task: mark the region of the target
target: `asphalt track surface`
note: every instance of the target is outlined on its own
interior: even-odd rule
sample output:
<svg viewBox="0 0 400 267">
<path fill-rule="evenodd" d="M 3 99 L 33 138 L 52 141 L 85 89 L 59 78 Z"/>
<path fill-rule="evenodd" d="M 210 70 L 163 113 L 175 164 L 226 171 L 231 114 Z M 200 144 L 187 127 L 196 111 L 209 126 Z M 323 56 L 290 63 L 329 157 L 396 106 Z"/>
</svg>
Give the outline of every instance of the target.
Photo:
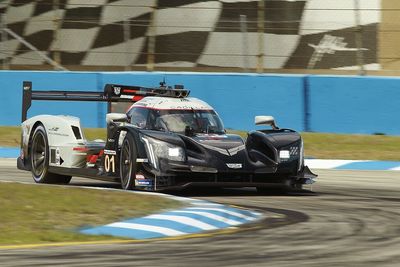
<svg viewBox="0 0 400 267">
<path fill-rule="evenodd" d="M 260 196 L 253 189 L 194 190 L 176 193 L 180 195 L 228 204 L 252 207 L 266 213 L 267 219 L 251 229 L 234 233 L 179 240 L 157 241 L 143 243 L 82 245 L 0 250 L 0 266 L 192 266 L 368 266 L 400 266 L 400 172 L 392 171 L 358 171 L 318 170 L 318 183 L 311 188 L 315 193 L 306 190 L 295 194 L 275 194 Z M 18 171 L 10 160 L 0 160 L 0 180 L 31 182 L 30 173 Z M 115 187 L 115 184 L 73 178 L 71 186 L 84 185 L 107 187 Z"/>
</svg>

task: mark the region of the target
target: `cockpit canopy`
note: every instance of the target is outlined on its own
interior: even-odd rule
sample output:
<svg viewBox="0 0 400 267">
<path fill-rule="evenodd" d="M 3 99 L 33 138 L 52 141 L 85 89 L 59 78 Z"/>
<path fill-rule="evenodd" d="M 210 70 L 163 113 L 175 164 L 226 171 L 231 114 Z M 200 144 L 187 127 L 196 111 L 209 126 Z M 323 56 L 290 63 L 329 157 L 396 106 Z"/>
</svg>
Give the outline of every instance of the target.
<svg viewBox="0 0 400 267">
<path fill-rule="evenodd" d="M 220 134 L 224 133 L 224 127 L 218 115 L 211 106 L 204 102 L 195 98 L 176 99 L 171 98 L 149 97 L 151 98 L 146 98 L 134 104 L 127 113 L 129 122 L 137 127 L 145 129 L 171 132 L 185 134 L 189 131 L 192 133 L 209 133 Z"/>
</svg>

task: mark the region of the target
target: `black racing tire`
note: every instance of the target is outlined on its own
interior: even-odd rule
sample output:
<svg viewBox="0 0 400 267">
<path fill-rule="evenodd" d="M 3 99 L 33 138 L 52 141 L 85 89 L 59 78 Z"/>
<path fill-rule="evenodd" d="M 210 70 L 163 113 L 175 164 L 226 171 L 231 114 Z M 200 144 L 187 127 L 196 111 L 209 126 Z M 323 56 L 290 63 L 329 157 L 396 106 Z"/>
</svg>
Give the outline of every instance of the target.
<svg viewBox="0 0 400 267">
<path fill-rule="evenodd" d="M 49 149 L 47 135 L 45 129 L 42 124 L 35 128 L 30 144 L 30 154 L 31 171 L 33 179 L 36 183 L 59 184 L 68 184 L 72 177 L 70 176 L 63 175 L 51 173 L 48 171 L 49 167 Z"/>
<path fill-rule="evenodd" d="M 131 190 L 135 189 L 135 182 L 137 167 L 137 162 L 136 164 L 137 156 L 137 151 L 135 143 L 134 138 L 128 133 L 125 138 L 121 147 L 120 156 L 120 173 L 121 185 L 122 189 L 127 190 Z"/>
</svg>

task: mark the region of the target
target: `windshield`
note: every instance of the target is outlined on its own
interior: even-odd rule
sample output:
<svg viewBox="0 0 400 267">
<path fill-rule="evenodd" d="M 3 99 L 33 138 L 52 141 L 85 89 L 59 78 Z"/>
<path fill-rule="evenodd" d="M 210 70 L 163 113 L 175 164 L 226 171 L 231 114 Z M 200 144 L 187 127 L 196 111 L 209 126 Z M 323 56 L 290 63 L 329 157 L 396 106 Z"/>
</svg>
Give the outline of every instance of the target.
<svg viewBox="0 0 400 267">
<path fill-rule="evenodd" d="M 189 126 L 194 133 L 224 133 L 224 128 L 222 123 L 220 119 L 216 113 L 212 110 L 155 110 L 155 129 L 165 130 L 178 133 L 185 133 L 186 126 Z"/>
</svg>

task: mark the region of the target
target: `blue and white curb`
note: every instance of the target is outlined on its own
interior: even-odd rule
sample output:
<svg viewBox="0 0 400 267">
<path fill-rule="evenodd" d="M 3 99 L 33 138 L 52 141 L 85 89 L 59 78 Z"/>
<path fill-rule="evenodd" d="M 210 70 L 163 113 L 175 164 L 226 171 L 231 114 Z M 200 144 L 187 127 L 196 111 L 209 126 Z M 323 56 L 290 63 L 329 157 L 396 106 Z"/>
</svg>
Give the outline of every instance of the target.
<svg viewBox="0 0 400 267">
<path fill-rule="evenodd" d="M 311 169 L 326 169 L 349 170 L 383 170 L 400 171 L 400 162 L 396 161 L 384 161 L 362 160 L 340 160 L 318 159 L 305 159 L 305 164 Z"/>
<path fill-rule="evenodd" d="M 146 239 L 175 237 L 196 234 L 208 231 L 214 231 L 229 228 L 237 227 L 244 224 L 252 223 L 263 218 L 262 214 L 258 212 L 242 209 L 220 204 L 199 200 L 195 200 L 186 198 L 167 196 L 167 198 L 188 202 L 190 206 L 182 209 L 167 211 L 159 214 L 155 214 L 140 218 L 128 219 L 120 222 L 116 222 L 101 226 L 83 229 L 78 232 L 91 235 L 105 235 L 136 239 Z"/>
<path fill-rule="evenodd" d="M 0 147 L 0 158 L 16 158 L 20 156 L 20 148 L 10 147 Z"/>
</svg>

